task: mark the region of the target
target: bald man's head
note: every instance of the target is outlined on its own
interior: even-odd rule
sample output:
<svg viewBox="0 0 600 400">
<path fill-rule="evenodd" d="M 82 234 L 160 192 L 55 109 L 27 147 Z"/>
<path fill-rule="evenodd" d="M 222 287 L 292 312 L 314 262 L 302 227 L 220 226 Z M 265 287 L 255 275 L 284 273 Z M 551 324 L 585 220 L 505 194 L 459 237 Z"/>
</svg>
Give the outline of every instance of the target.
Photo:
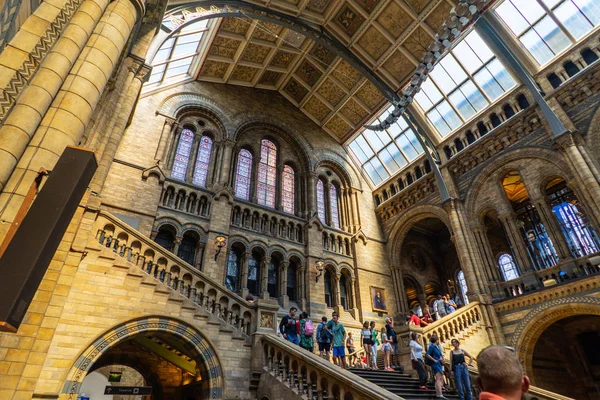
<svg viewBox="0 0 600 400">
<path fill-rule="evenodd" d="M 520 398 L 522 392 L 526 392 L 529 387 L 529 379 L 525 376 L 521 365 L 517 355 L 513 349 L 501 346 L 490 346 L 485 349 L 478 355 L 477 360 L 480 383 L 484 391 L 493 393 L 508 398 Z"/>
</svg>

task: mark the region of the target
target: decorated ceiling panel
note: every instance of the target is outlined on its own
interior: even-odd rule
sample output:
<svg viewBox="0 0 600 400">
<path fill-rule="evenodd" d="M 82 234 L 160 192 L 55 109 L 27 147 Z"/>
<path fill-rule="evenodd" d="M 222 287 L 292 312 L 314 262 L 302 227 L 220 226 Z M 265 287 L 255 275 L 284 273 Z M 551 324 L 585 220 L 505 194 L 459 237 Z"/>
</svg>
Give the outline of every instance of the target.
<svg viewBox="0 0 600 400">
<path fill-rule="evenodd" d="M 340 142 L 345 141 L 369 119 L 384 103 L 384 98 L 372 84 L 348 63 L 326 48 L 298 33 L 278 25 L 241 15 L 240 17 L 223 19 L 216 24 L 216 31 L 210 38 L 205 51 L 199 53 L 200 58 L 196 70 L 189 73 L 199 80 L 248 86 L 278 91 Z M 248 0 L 247 2 L 267 7 L 324 27 L 394 89 L 400 90 L 412 73 L 452 8 L 456 4 L 454 0 Z"/>
</svg>

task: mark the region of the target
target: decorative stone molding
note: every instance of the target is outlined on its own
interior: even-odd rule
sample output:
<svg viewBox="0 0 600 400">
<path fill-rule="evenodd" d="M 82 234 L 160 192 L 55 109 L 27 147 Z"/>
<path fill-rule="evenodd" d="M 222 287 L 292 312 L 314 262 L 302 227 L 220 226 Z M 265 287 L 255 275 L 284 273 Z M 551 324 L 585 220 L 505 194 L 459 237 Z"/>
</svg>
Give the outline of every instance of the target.
<svg viewBox="0 0 600 400">
<path fill-rule="evenodd" d="M 208 377 L 205 393 L 209 399 L 222 399 L 223 393 L 223 373 L 220 362 L 212 344 L 199 332 L 186 323 L 166 317 L 158 316 L 150 316 L 122 323 L 105 333 L 84 351 L 75 362 L 68 374 L 62 392 L 68 400 L 76 400 L 84 378 L 99 358 L 109 350 L 120 343 L 133 337 L 148 332 L 160 332 L 174 335 L 184 340 L 188 349 L 196 356 L 204 361 Z"/>
</svg>

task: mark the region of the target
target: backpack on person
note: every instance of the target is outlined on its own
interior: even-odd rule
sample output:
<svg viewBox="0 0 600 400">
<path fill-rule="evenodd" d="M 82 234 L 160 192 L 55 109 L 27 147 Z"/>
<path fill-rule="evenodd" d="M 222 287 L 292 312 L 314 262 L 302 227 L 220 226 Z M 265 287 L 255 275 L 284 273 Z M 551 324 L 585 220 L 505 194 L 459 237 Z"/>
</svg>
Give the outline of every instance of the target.
<svg viewBox="0 0 600 400">
<path fill-rule="evenodd" d="M 314 326 L 311 320 L 310 319 L 306 319 L 305 321 L 304 328 L 304 335 L 308 337 L 312 337 L 314 333 Z"/>
<path fill-rule="evenodd" d="M 320 330 L 320 340 L 323 344 L 323 342 L 328 342 L 329 340 L 329 334 L 325 328 L 326 326 L 325 324 L 321 324 L 322 326 Z"/>
</svg>

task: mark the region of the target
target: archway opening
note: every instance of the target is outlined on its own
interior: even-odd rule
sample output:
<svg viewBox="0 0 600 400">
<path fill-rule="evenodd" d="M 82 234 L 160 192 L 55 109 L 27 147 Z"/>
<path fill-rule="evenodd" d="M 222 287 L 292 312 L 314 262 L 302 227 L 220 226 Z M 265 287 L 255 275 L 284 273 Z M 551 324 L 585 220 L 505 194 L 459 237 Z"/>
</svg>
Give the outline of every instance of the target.
<svg viewBox="0 0 600 400">
<path fill-rule="evenodd" d="M 555 321 L 543 331 L 535 343 L 529 371 L 534 384 L 539 387 L 570 397 L 583 400 L 597 399 L 600 393 L 600 316 L 594 315 L 575 315 Z M 571 382 L 566 386 L 564 382 Z"/>
<path fill-rule="evenodd" d="M 409 308 L 419 314 L 425 310 L 425 306 L 432 303 L 437 296 L 449 294 L 457 304 L 463 304 L 456 273 L 461 269 L 455 246 L 451 239 L 451 235 L 446 225 L 441 219 L 434 217 L 427 217 L 414 223 L 406 235 L 401 247 L 401 256 L 403 271 L 414 279 L 405 280 L 405 291 Z"/>
<path fill-rule="evenodd" d="M 135 399 L 156 400 L 221 399 L 223 395 L 223 373 L 218 359 L 211 344 L 198 332 L 186 323 L 162 317 L 148 317 L 120 324 L 96 339 L 79 357 L 68 374 L 63 390 L 66 399 L 74 400 L 82 395 L 86 378 L 94 383 L 96 387 L 104 382 L 97 374 L 91 375 L 96 371 L 103 372 L 109 365 L 106 383 L 110 378 L 111 372 L 121 375 L 117 384 L 110 382 L 112 386 L 150 386 L 152 391 L 151 395 L 142 394 Z M 126 377 L 124 371 L 128 371 Z"/>
</svg>

